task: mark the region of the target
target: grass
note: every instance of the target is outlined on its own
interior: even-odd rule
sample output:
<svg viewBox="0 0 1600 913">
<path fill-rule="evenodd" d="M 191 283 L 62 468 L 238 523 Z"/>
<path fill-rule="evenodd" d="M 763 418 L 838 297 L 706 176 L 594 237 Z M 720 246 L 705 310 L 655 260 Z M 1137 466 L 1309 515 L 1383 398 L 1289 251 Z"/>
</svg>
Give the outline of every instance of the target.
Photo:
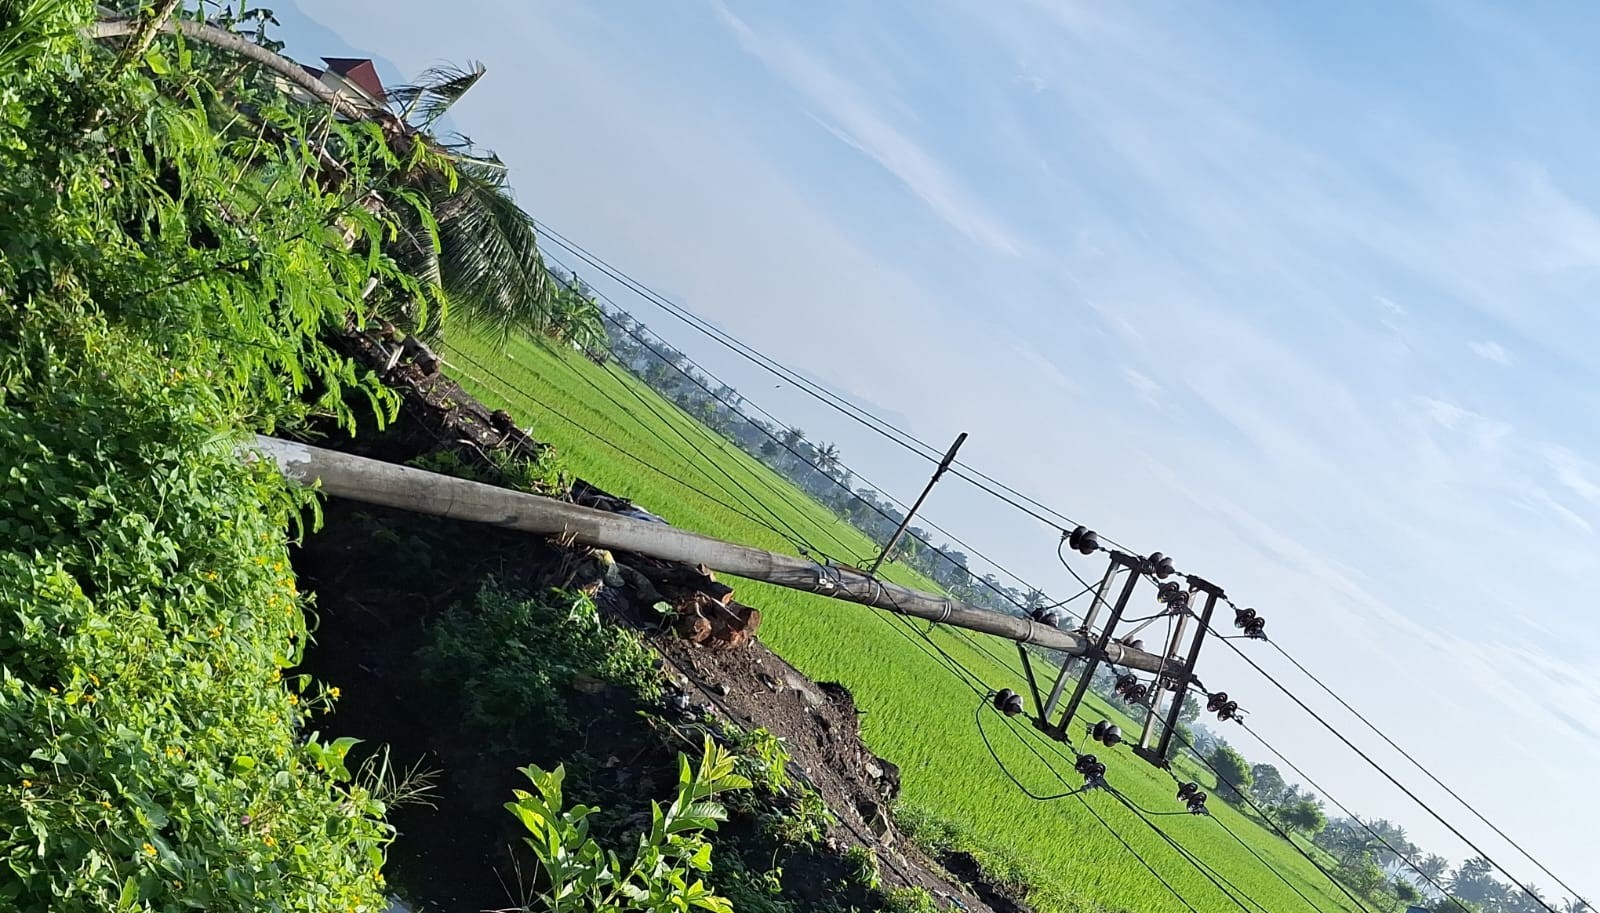
<svg viewBox="0 0 1600 913">
<path fill-rule="evenodd" d="M 1043 803 L 1026 797 L 995 766 L 973 721 L 980 696 L 941 662 L 902 621 L 880 612 L 751 581 L 735 581 L 740 600 L 763 610 L 762 640 L 814 679 L 840 681 L 856 696 L 867 744 L 902 767 L 904 802 L 935 818 L 959 823 L 963 842 L 985 849 L 998 868 L 1012 868 L 1032 885 L 1031 901 L 1044 911 L 1127 911 L 1177 913 L 1189 910 L 1107 831 L 1107 823 L 1198 911 L 1236 910 L 1235 904 L 1132 811 L 1105 792 Z M 458 331 L 445 351 L 454 376 L 486 402 L 506 408 L 541 439 L 555 445 L 567 469 L 613 493 L 628 497 L 680 527 L 776 551 L 796 553 L 795 537 L 839 558 L 875 555 L 875 545 L 824 507 L 624 373 L 522 339 L 502 350 L 483 339 Z M 1354 908 L 1315 868 L 1258 823 L 1213 798 L 1211 818 L 1171 815 L 1149 819 L 1240 893 L 1247 909 L 1336 911 Z M 1080 780 L 1028 724 L 986 712 L 982 724 L 1007 768 L 1036 794 L 1057 793 Z M 1162 813 L 1180 810 L 1171 778 L 1121 748 L 1096 752 L 1108 767 L 1107 780 L 1139 806 Z M 982 649 L 948 629 L 937 629 L 931 639 L 992 687 L 1023 688 L 1021 674 L 1004 641 L 985 640 Z M 1091 695 L 1084 717 L 1110 719 L 1132 734 L 1139 724 Z M 889 565 L 885 576 L 910 586 L 934 591 L 935 585 L 907 568 Z M 1209 772 L 1180 761 L 1177 773 L 1217 794 Z M 1224 832 L 1224 825 L 1270 863 L 1270 870 Z M 1023 741 L 1044 753 L 1048 766 Z M 1284 880 L 1316 904 L 1307 904 Z"/>
</svg>

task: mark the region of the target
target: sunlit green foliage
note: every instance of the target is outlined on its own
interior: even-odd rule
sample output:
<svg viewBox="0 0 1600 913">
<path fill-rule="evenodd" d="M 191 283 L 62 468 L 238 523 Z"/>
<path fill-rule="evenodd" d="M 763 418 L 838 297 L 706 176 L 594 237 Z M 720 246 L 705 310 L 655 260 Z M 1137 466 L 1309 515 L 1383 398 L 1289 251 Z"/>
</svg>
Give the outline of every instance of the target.
<svg viewBox="0 0 1600 913">
<path fill-rule="evenodd" d="M 329 333 L 362 318 L 370 280 L 401 290 L 414 286 L 381 252 L 387 218 L 363 205 L 368 185 L 397 165 L 378 135 L 279 104 L 236 108 L 188 46 L 167 40 L 126 68 L 80 34 L 95 12 L 89 2 L 16 0 L 0 4 L 0 457 L 0 907 L 32 913 L 103 910 L 383 910 L 380 869 L 389 839 L 382 801 L 344 765 L 353 740 L 319 736 L 314 721 L 338 695 L 303 678 L 282 679 L 306 643 L 305 612 L 287 564 L 286 534 L 308 500 L 267 466 L 239 459 L 250 432 L 301 426 L 315 415 L 354 425 L 355 406 L 382 417 L 393 397 L 328 346 Z M 324 143 L 338 147 L 343 164 L 331 174 L 316 150 Z"/>
</svg>

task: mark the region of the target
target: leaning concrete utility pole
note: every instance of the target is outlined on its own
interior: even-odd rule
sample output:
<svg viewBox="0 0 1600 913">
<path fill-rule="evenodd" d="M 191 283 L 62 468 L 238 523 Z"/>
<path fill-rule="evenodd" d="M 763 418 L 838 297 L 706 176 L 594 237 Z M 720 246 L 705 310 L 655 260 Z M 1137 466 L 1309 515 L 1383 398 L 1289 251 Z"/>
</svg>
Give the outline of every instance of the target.
<svg viewBox="0 0 1600 913">
<path fill-rule="evenodd" d="M 745 546 L 651 522 L 480 483 L 260 435 L 246 458 L 269 457 L 289 480 L 336 497 L 441 517 L 482 523 L 541 535 L 566 537 L 588 545 L 634 553 L 757 580 L 1063 652 L 1072 656 L 1090 655 L 1127 668 L 1154 673 L 1164 667 L 1163 658 L 1102 639 L 1098 646 L 1083 635 L 880 580 L 853 568 L 818 564 L 809 560 Z M 1140 559 L 1121 555 L 1122 563 L 1132 564 Z"/>
</svg>

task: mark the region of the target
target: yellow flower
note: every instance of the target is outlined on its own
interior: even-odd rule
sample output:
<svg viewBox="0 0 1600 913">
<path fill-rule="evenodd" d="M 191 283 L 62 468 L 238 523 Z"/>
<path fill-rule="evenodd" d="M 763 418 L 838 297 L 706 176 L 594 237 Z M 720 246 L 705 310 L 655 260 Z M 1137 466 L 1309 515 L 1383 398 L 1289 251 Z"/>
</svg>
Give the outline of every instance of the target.
<svg viewBox="0 0 1600 913">
<path fill-rule="evenodd" d="M 339 687 L 335 686 L 335 687 L 330 688 L 328 693 L 330 698 L 337 699 L 341 697 L 341 691 Z"/>
<path fill-rule="evenodd" d="M 92 694 L 84 694 L 83 700 L 87 703 L 94 703 L 97 699 L 97 695 L 90 693 Z"/>
<path fill-rule="evenodd" d="M 281 670 L 275 669 L 273 670 L 272 681 L 275 683 L 281 680 Z"/>
<path fill-rule="evenodd" d="M 33 782 L 29 779 L 24 779 L 20 782 L 25 789 L 33 787 Z"/>
<path fill-rule="evenodd" d="M 268 846 L 275 846 L 277 841 L 271 835 L 267 835 L 263 838 L 263 842 Z"/>
<path fill-rule="evenodd" d="M 288 696 L 288 701 L 291 706 L 298 705 L 299 701 L 298 697 L 292 694 Z"/>
<path fill-rule="evenodd" d="M 142 848 L 146 855 L 152 857 L 157 855 L 157 850 L 150 842 L 144 843 Z"/>
<path fill-rule="evenodd" d="M 100 681 L 96 675 L 91 672 L 88 677 L 93 685 L 98 686 L 100 685 Z"/>
<path fill-rule="evenodd" d="M 113 807 L 110 802 L 102 799 L 99 803 L 100 806 L 107 810 L 111 810 Z"/>
</svg>

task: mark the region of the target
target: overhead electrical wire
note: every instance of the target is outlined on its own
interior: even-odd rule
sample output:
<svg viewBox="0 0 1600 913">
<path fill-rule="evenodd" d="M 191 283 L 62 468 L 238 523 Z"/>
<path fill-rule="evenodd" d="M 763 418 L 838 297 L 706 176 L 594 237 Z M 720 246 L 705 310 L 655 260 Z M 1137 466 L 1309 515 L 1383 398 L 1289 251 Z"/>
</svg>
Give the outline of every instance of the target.
<svg viewBox="0 0 1600 913">
<path fill-rule="evenodd" d="M 625 447 L 593 431 L 584 424 L 545 404 L 540 404 L 540 408 L 633 462 L 731 512 L 747 519 L 789 541 L 798 548 L 804 548 L 805 544 L 791 541 L 787 533 L 738 505 L 732 504 L 638 457 Z M 481 378 L 462 372 L 468 377 L 488 388 L 497 389 L 500 398 L 508 404 L 513 404 L 507 391 L 514 391 L 517 387 L 462 351 L 451 349 L 451 358 L 461 358 L 496 381 L 493 385 Z"/>
<path fill-rule="evenodd" d="M 1365 716 L 1354 708 L 1276 642 L 1268 638 L 1269 645 L 1368 728 L 1468 811 L 1564 889 L 1576 900 L 1588 906 L 1588 902 L 1582 895 L 1544 865 L 1528 851 L 1482 814 L 1474 806 L 1443 782 L 1430 770 L 1382 731 Z"/>
<path fill-rule="evenodd" d="M 1404 853 L 1364 821 L 1280 752 L 1255 730 L 1240 721 L 1240 726 L 1251 735 L 1277 759 L 1336 806 L 1347 817 L 1359 825 L 1398 859 L 1404 862 L 1443 896 L 1453 902 L 1464 913 L 1472 913 L 1471 909 L 1448 892 L 1441 884 L 1426 873 Z"/>
<path fill-rule="evenodd" d="M 1550 913 L 1559 913 L 1554 908 L 1436 811 L 1329 722 L 1252 659 L 1230 639 L 1222 638 L 1219 633 L 1218 638 L 1222 640 L 1242 659 L 1351 750 L 1438 822 L 1506 877 L 1520 890 Z M 1218 633 L 1208 625 L 1213 634 Z"/>
<path fill-rule="evenodd" d="M 892 523 L 900 522 L 874 503 L 861 498 L 843 482 L 827 472 L 781 437 L 751 419 L 736 404 L 721 397 L 691 372 L 667 357 L 647 339 L 607 313 L 606 319 L 636 342 L 699 388 L 708 396 L 745 420 L 780 447 L 854 498 L 859 500 L 882 518 Z M 921 521 L 976 557 L 1031 591 L 1043 592 L 1022 577 L 925 517 Z M 901 509 L 910 512 L 907 505 L 859 473 L 841 464 L 844 469 Z M 1020 609 L 1026 608 L 1012 596 L 982 576 L 971 575 L 973 579 Z M 907 535 L 930 550 L 944 556 L 944 550 L 908 528 Z M 721 384 L 722 380 L 685 355 L 682 360 L 714 382 Z M 596 290 L 595 294 L 619 314 L 637 320 L 608 296 Z M 771 413 L 745 398 L 744 403 L 782 427 L 784 423 Z M 549 260 L 570 274 L 576 276 L 572 269 L 558 258 L 550 256 Z M 577 291 L 568 280 L 560 280 L 570 289 Z"/>
<path fill-rule="evenodd" d="M 544 222 L 536 221 L 536 229 L 574 256 L 687 325 L 748 361 L 921 458 L 937 463 L 942 457 L 941 450 L 813 382 L 671 301 L 578 244 Z M 1066 530 L 1078 525 L 1072 518 L 957 459 L 949 471 L 977 488 L 1046 524 Z M 1113 540 L 1107 539 L 1114 546 L 1125 548 Z"/>
<path fill-rule="evenodd" d="M 788 382 L 805 393 L 925 460 L 938 461 L 941 453 L 931 445 L 821 387 L 665 298 L 542 222 L 537 227 L 561 247 L 682 322 L 770 374 Z M 1224 640 L 1263 675 L 1417 803 L 1548 912 L 1556 913 L 1552 907 L 1481 849 L 1300 700 L 1247 657 L 1232 643 L 1233 639 L 1212 630 L 1218 639 Z M 1070 517 L 958 460 L 953 463 L 950 472 L 1045 524 L 1063 529 L 1077 525 Z M 1293 664 L 1452 797 L 1582 903 L 1588 901 L 1429 771 L 1283 650 L 1274 644 Z M 1132 551 L 1108 538 L 1108 542 L 1127 553 Z"/>
</svg>

